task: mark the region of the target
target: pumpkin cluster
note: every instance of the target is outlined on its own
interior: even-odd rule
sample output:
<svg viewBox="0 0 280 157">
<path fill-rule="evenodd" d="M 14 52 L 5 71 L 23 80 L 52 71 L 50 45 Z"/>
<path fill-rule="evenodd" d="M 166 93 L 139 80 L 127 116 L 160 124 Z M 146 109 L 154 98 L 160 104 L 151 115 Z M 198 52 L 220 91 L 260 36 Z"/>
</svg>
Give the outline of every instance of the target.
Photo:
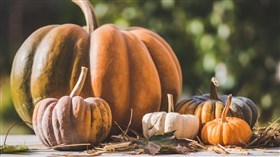
<svg viewBox="0 0 280 157">
<path fill-rule="evenodd" d="M 222 113 L 221 118 L 216 118 L 215 120 L 207 122 L 203 127 L 201 131 L 201 137 L 203 142 L 209 144 L 218 145 L 216 144 L 227 145 L 243 145 L 247 143 L 250 139 L 252 135 L 252 132 L 250 127 L 247 123 L 247 122 L 239 118 L 233 117 L 226 117 L 227 114 L 232 103 L 232 95 L 227 96 L 227 100 L 225 108 L 224 108 Z"/>
<path fill-rule="evenodd" d="M 15 108 L 22 120 L 31 122 L 34 108 L 39 102 L 45 98 L 59 98 L 70 93 L 78 79 L 81 65 L 89 68 L 89 76 L 86 78 L 84 87 L 80 93 L 80 97 L 98 97 L 105 100 L 109 104 L 112 114 L 112 118 L 120 124 L 127 125 L 130 119 L 128 112 L 132 109 L 135 111 L 133 115 L 131 128 L 139 132 L 142 130 L 141 123 L 142 118 L 147 112 L 167 111 L 167 93 L 171 93 L 176 101 L 180 95 L 182 86 L 182 77 L 180 65 L 172 49 L 164 39 L 157 34 L 147 29 L 139 27 L 133 27 L 125 29 L 120 28 L 112 24 L 106 24 L 99 27 L 93 8 L 88 0 L 73 0 L 83 11 L 87 24 L 86 28 L 73 24 L 51 25 L 43 27 L 37 30 L 28 37 L 17 52 L 13 62 L 11 73 L 11 91 Z M 112 127 L 111 133 L 115 133 L 120 130 L 116 127 Z"/>
<path fill-rule="evenodd" d="M 131 128 L 139 132 L 143 131 L 143 135 L 148 138 L 154 135 L 174 131 L 175 138 L 194 138 L 201 132 L 202 141 L 209 144 L 240 145 L 240 141 L 247 142 L 252 134 L 251 130 L 257 119 L 258 114 L 256 106 L 250 99 L 243 97 L 229 97 L 225 95 L 218 97 L 217 92 L 218 81 L 212 78 L 210 88 L 210 93 L 181 100 L 177 105 L 174 113 L 174 104 L 180 95 L 182 86 L 182 77 L 180 65 L 172 49 L 165 40 L 155 33 L 147 29 L 139 27 L 134 27 L 123 29 L 111 24 L 99 26 L 93 8 L 88 0 L 73 0 L 83 11 L 87 24 L 86 28 L 73 24 L 51 25 L 40 28 L 30 35 L 19 49 L 14 59 L 11 74 L 11 88 L 14 105 L 20 117 L 25 121 L 32 122 L 32 126 L 36 134 L 45 146 L 52 147 L 61 145 L 84 144 L 97 145 L 105 139 L 108 135 L 118 133 L 119 129 L 111 125 L 113 120 L 119 124 L 126 125 L 131 122 Z M 59 147 L 63 150 L 76 150 L 85 149 L 84 146 L 79 145 L 75 147 Z M 131 120 L 128 113 L 132 109 L 135 111 Z"/>
<path fill-rule="evenodd" d="M 219 98 L 217 94 L 217 87 L 219 86 L 218 81 L 214 78 L 211 79 L 210 88 L 210 94 L 205 94 L 198 96 L 193 96 L 190 98 L 186 98 L 180 101 L 177 105 L 175 111 L 178 112 L 182 114 L 191 114 L 195 115 L 199 118 L 200 122 L 200 126 L 201 128 L 208 122 L 217 118 L 220 118 L 226 102 L 227 100 L 227 95 L 223 95 Z M 237 97 L 233 97 L 232 99 L 232 103 L 228 112 L 227 111 L 227 116 L 230 116 L 240 118 L 246 121 L 252 129 L 255 124 L 257 120 L 258 116 L 258 111 L 256 106 L 254 102 L 248 98 L 239 96 Z"/>
</svg>

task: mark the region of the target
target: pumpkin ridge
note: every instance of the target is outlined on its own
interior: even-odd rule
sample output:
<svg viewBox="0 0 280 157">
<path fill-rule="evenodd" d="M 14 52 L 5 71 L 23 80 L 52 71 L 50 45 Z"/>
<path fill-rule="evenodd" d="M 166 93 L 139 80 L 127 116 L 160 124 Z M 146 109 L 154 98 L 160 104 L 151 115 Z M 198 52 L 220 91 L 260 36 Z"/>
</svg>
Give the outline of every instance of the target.
<svg viewBox="0 0 280 157">
<path fill-rule="evenodd" d="M 220 136 L 222 136 L 222 139 L 219 141 L 223 142 L 221 144 L 223 145 L 232 144 L 230 143 L 229 142 L 236 139 L 234 139 L 237 135 L 235 130 L 229 123 L 225 122 L 220 122 L 221 124 L 219 125 L 222 125 L 223 131 L 224 132 L 220 132 Z M 229 134 L 230 134 L 230 136 L 226 136 Z M 221 118 L 220 120 L 222 121 Z"/>
<path fill-rule="evenodd" d="M 43 103 L 43 105 L 38 106 L 38 109 L 36 113 L 38 114 L 35 114 L 39 116 L 34 117 L 37 119 L 34 121 L 38 122 L 36 121 L 41 121 L 43 117 L 43 114 L 42 113 L 46 110 L 48 103 L 47 104 Z M 38 135 L 42 142 L 43 143 L 46 145 L 50 145 L 49 144 L 46 139 L 42 133 L 43 132 L 42 129 L 42 123 L 37 123 L 34 125 L 37 125 L 37 128 L 39 133 Z"/>
<path fill-rule="evenodd" d="M 182 74 L 179 62 L 175 54 L 170 46 L 170 44 L 169 46 L 165 40 L 164 42 L 164 39 L 157 34 L 147 29 L 138 27 L 133 27 L 129 30 L 140 30 L 148 34 L 156 39 L 165 47 L 168 51 L 167 51 L 170 55 L 175 64 L 177 72 L 178 72 L 179 79 L 181 83 L 181 85 L 180 85 L 182 88 Z M 180 89 L 179 93 L 181 93 L 181 89 L 182 90 L 180 87 L 179 91 Z M 179 94 L 178 97 L 180 96 Z"/>
<path fill-rule="evenodd" d="M 238 112 L 233 112 L 234 114 L 233 118 L 234 117 L 236 117 L 242 119 L 244 118 L 243 114 L 242 109 L 239 105 L 237 105 L 234 103 L 231 104 L 232 109 L 234 105 L 235 106 L 237 111 Z"/>
<path fill-rule="evenodd" d="M 159 77 L 161 89 L 161 102 L 160 111 L 167 111 L 167 100 L 166 95 L 170 93 L 174 95 L 175 99 L 175 103 L 179 96 L 179 91 L 175 90 L 177 89 L 181 86 L 180 74 L 178 74 L 178 70 L 177 69 L 176 64 L 171 55 L 170 50 L 166 48 L 162 42 L 160 40 L 143 29 L 139 28 L 139 29 L 128 31 L 136 35 L 143 43 L 147 49 L 149 53 L 157 72 Z M 171 77 L 175 80 L 174 78 L 177 78 L 176 81 L 170 81 L 169 77 Z M 168 60 L 169 64 L 165 64 Z M 160 56 L 162 57 L 157 57 Z M 176 87 L 175 89 L 173 88 Z"/>
<path fill-rule="evenodd" d="M 233 98 L 232 103 L 233 103 L 240 107 L 241 109 L 241 110 L 243 117 L 242 119 L 246 121 L 249 125 L 251 125 L 251 121 L 253 118 L 252 111 L 248 105 L 240 100 L 241 99 Z"/>
<path fill-rule="evenodd" d="M 204 125 L 205 123 L 214 119 L 213 111 L 216 111 L 212 108 L 215 108 L 215 101 L 209 100 L 203 103 L 201 111 L 202 111 L 201 115 L 202 119 L 201 120 L 201 124 Z"/>
<path fill-rule="evenodd" d="M 44 109 L 43 114 L 39 114 L 42 115 L 42 118 L 40 121 L 42 122 L 42 119 L 44 119 L 45 116 L 47 116 L 46 113 L 46 109 L 47 111 L 50 107 L 50 112 L 51 114 L 54 108 L 54 105 L 59 101 L 56 99 L 52 99 L 54 100 L 47 99 L 50 100 L 46 105 L 46 108 Z M 48 134 L 45 134 L 46 129 L 44 129 L 44 125 L 45 126 L 43 122 L 42 124 L 41 122 L 42 128 L 41 132 L 39 129 L 39 133 L 40 131 L 42 135 L 43 133 L 44 139 L 48 144 L 50 146 L 52 146 L 53 142 L 48 140 L 49 136 L 48 138 Z M 53 126 L 52 129 L 49 130 L 51 131 L 53 130 Z"/>
<path fill-rule="evenodd" d="M 73 129 L 75 133 L 73 137 L 74 137 L 75 144 L 76 143 L 82 143 L 79 141 L 85 141 L 81 138 L 77 138 L 82 136 L 86 133 L 84 131 L 82 134 L 80 130 L 85 130 L 81 124 L 84 120 L 85 114 L 83 114 L 85 109 L 85 103 L 82 97 L 78 96 L 74 96 L 73 98 L 72 96 L 72 102 L 71 113 L 72 119 L 71 117 L 69 118 L 73 120 L 71 120 L 73 124 Z M 87 125 L 86 123 L 83 124 Z"/>
<path fill-rule="evenodd" d="M 216 101 L 210 100 L 209 98 L 208 103 L 209 103 L 208 107 L 210 108 L 207 108 L 209 112 L 207 113 L 208 115 L 205 122 L 206 124 L 207 122 L 215 119 L 215 111 Z M 206 105 L 206 103 L 203 104 Z"/>
<path fill-rule="evenodd" d="M 15 107 L 15 108 L 19 114 L 20 117 L 26 121 L 32 122 L 32 117 L 33 109 L 35 105 L 33 105 L 33 99 L 30 95 L 31 91 L 31 79 L 30 81 L 32 71 L 31 68 L 33 63 L 33 59 L 38 45 L 40 44 L 42 37 L 46 35 L 50 30 L 58 26 L 55 25 L 50 25 L 41 28 L 32 33 L 24 42 L 17 52 L 14 58 L 14 60 L 12 66 L 10 82 L 11 86 L 11 91 L 13 100 Z M 16 66 L 16 65 L 19 61 L 21 65 L 22 66 Z M 24 108 L 22 104 L 26 104 Z"/>
<path fill-rule="evenodd" d="M 232 126 L 233 129 L 231 129 L 235 132 L 235 136 L 233 136 L 239 138 L 237 140 L 241 139 L 243 136 L 242 132 L 243 133 L 242 127 L 241 129 L 238 124 L 234 123 L 234 121 L 230 121 L 232 122 L 228 123 L 228 125 Z M 234 118 L 236 117 L 232 117 L 230 118 Z"/>
<path fill-rule="evenodd" d="M 71 62 L 72 64 L 70 69 L 72 69 L 72 71 L 70 73 L 69 85 L 67 86 L 71 87 L 69 89 L 70 92 L 73 89 L 79 77 L 80 71 L 80 67 L 89 67 L 89 58 L 88 60 L 89 53 L 88 55 L 89 49 L 89 45 L 88 47 L 90 40 L 89 35 L 83 33 L 88 36 L 86 40 L 84 37 L 77 38 L 75 43 L 74 41 L 73 55 L 71 59 L 72 60 Z M 93 95 L 91 86 L 84 86 L 79 95 L 82 97 L 88 97 Z M 90 84 L 90 77 L 86 77 L 84 85 L 85 84 Z M 90 69 L 88 72 L 88 75 L 90 75 Z"/>
<path fill-rule="evenodd" d="M 223 128 L 223 124 L 220 125 L 220 124 L 217 126 L 218 130 L 217 128 L 218 132 L 223 132 L 224 131 Z M 223 138 L 223 134 L 220 134 L 220 135 L 217 140 L 218 142 L 217 143 L 219 143 L 219 141 L 222 141 L 222 143 L 220 144 L 224 145 L 224 141 L 222 140 Z"/>
<path fill-rule="evenodd" d="M 85 142 L 90 142 L 92 141 L 86 139 L 90 139 L 92 138 L 91 134 L 92 130 L 91 127 L 92 129 L 92 116 L 91 112 L 92 114 L 91 106 L 90 102 L 85 101 L 85 106 L 83 114 L 84 112 L 84 120 L 85 124 L 83 126 L 82 124 L 84 131 L 82 134 L 83 140 Z"/>
<path fill-rule="evenodd" d="M 52 146 L 57 145 L 55 141 L 51 135 L 53 135 L 53 128 L 51 124 L 50 126 L 51 121 L 48 120 L 52 120 L 49 118 L 47 118 L 48 121 L 42 121 L 42 131 L 39 131 L 43 133 L 44 137 L 46 137 L 46 140 L 49 146 Z M 51 118 L 53 110 L 57 102 L 57 100 L 53 100 L 53 102 L 51 101 L 50 100 L 48 104 L 47 105 L 47 106 L 42 115 L 42 119 L 46 119 L 45 118 L 46 117 L 50 116 Z"/>
<path fill-rule="evenodd" d="M 93 114 L 94 108 L 93 104 L 89 104 L 90 112 L 91 113 L 90 116 L 90 130 L 89 128 L 90 132 L 90 137 L 93 137 L 91 138 L 95 139 L 97 138 L 93 136 L 93 128 L 92 130 L 93 126 L 94 118 L 92 112 Z M 93 141 L 89 141 L 90 143 Z"/>
<path fill-rule="evenodd" d="M 67 130 L 69 127 L 69 122 L 70 124 L 68 117 L 70 117 L 70 113 L 69 109 L 70 109 L 68 104 L 72 103 L 71 102 L 71 98 L 68 96 L 64 96 L 59 99 L 57 104 L 55 108 L 57 115 L 56 113 L 57 128 L 55 129 L 57 133 L 54 133 L 58 135 L 57 137 L 59 138 L 59 144 L 69 144 L 71 140 L 72 136 L 71 138 L 72 133 L 71 130 Z M 62 112 L 65 114 L 60 114 Z M 65 105 L 66 104 L 68 105 Z M 68 132 L 69 131 L 71 132 Z"/>
<path fill-rule="evenodd" d="M 129 45 L 128 41 L 125 37 L 126 33 L 125 35 L 126 32 L 122 30 L 120 31 L 123 39 L 124 39 L 126 52 L 126 59 L 128 63 L 128 65 L 132 64 L 131 63 L 130 56 L 130 54 L 128 54 L 132 52 L 129 52 Z M 131 101 L 131 96 L 134 94 L 129 91 L 133 91 L 132 88 L 132 86 L 129 86 L 128 89 L 129 92 L 127 94 L 128 98 L 127 101 L 129 105 L 128 106 L 126 109 L 126 113 L 129 113 L 129 108 L 133 108 Z M 131 72 L 131 66 L 129 66 L 127 68 L 128 84 L 130 84 L 134 81 L 132 81 Z M 124 120 L 126 121 L 122 120 L 122 122 L 129 123 L 128 119 Z M 123 125 L 125 125 L 124 123 Z M 134 115 L 133 116 L 134 118 Z"/>
<path fill-rule="evenodd" d="M 113 119 L 119 123 L 126 121 L 125 116 L 129 111 L 128 107 L 131 95 L 129 87 L 130 80 L 129 60 L 127 55 L 128 53 L 126 46 L 126 42 L 122 34 L 116 26 L 108 24 L 102 26 L 97 29 L 91 34 L 90 45 L 90 68 L 91 84 L 93 91 L 94 96 L 99 97 L 106 100 L 110 106 L 112 113 Z M 118 130 L 115 126 L 113 129 Z M 100 82 L 97 85 L 96 82 Z"/>
<path fill-rule="evenodd" d="M 89 143 L 93 143 L 94 145 L 100 142 L 101 136 L 100 138 L 101 130 L 100 125 L 102 125 L 102 119 L 98 118 L 102 116 L 100 110 L 98 106 L 97 107 L 94 101 L 90 106 L 92 111 L 95 111 L 90 113 L 92 113 L 91 124 L 92 122 L 91 133 L 91 137 L 93 137 L 92 141 Z M 93 139 L 95 139 L 95 143 L 94 141 Z"/>
<path fill-rule="evenodd" d="M 143 34 L 141 32 L 129 31 L 127 32 L 130 33 L 134 36 L 134 37 L 138 39 L 138 40 L 143 46 L 147 50 L 148 58 L 150 58 L 151 62 L 151 63 L 155 69 L 157 77 L 159 81 L 160 88 L 161 94 L 161 100 L 160 104 L 159 109 L 156 109 L 162 111 L 167 111 L 167 108 L 165 110 L 161 110 L 162 106 L 162 102 L 164 101 L 164 95 L 168 94 L 166 93 L 164 93 L 163 87 L 164 83 L 163 82 L 162 77 L 160 77 L 160 73 L 159 72 L 160 68 L 158 66 L 155 62 L 155 58 L 153 56 L 151 52 L 151 48 L 149 44 L 149 42 L 145 41 L 142 36 Z M 157 41 L 153 39 L 148 39 L 150 40 L 154 40 L 151 42 L 156 43 Z M 167 107 L 167 105 L 165 106 Z"/>
<path fill-rule="evenodd" d="M 141 126 L 139 123 L 144 115 L 146 113 L 159 110 L 161 101 L 161 88 L 160 81 L 157 70 L 149 52 L 147 48 L 143 42 L 134 34 L 130 32 L 124 31 L 123 30 L 122 34 L 125 40 L 127 48 L 129 64 L 130 64 L 129 71 L 130 91 L 130 95 L 137 95 L 136 99 L 130 96 L 130 107 L 139 112 L 134 112 L 132 121 L 131 126 L 137 130 L 141 130 Z M 140 101 L 143 105 L 138 105 Z M 129 119 L 126 119 L 125 122 L 127 123 Z M 129 112 L 129 108 L 127 108 L 127 113 Z M 151 87 L 147 89 L 146 86 Z"/>
<path fill-rule="evenodd" d="M 213 139 L 214 137 L 210 135 L 213 135 L 214 130 L 213 132 L 213 130 L 217 127 L 212 127 L 212 125 L 216 124 L 214 123 L 212 124 L 211 122 L 209 126 L 206 126 L 209 128 L 210 126 L 210 131 L 208 128 L 208 132 L 210 133 L 206 133 L 209 135 L 207 141 L 208 139 L 208 143 L 213 143 L 214 140 Z M 206 122 L 206 124 L 207 124 L 207 123 Z M 216 144 L 216 143 L 215 142 L 215 144 Z"/>
<path fill-rule="evenodd" d="M 109 130 L 106 128 L 108 127 L 103 124 L 110 124 L 108 123 L 109 119 L 108 113 L 106 107 L 104 103 L 105 102 L 100 99 L 96 99 L 94 100 L 96 103 L 96 105 L 99 109 L 102 116 L 101 117 L 102 121 L 101 125 L 102 124 L 100 128 L 101 132 L 100 130 L 100 135 L 98 137 L 102 138 L 100 139 L 105 139 L 107 135 L 107 132 L 104 131 Z"/>
<path fill-rule="evenodd" d="M 217 101 L 215 105 L 215 114 L 214 112 L 215 116 L 213 117 L 218 118 L 222 117 L 221 116 L 221 114 L 224 108 L 224 104 L 222 102 L 218 101 Z"/>
<path fill-rule="evenodd" d="M 175 104 L 175 111 L 177 111 L 182 114 L 183 113 L 181 109 L 189 100 L 188 98 L 183 98 L 185 99 L 182 99 L 179 103 Z"/>
<path fill-rule="evenodd" d="M 190 100 L 187 100 L 183 103 L 182 104 L 180 108 L 178 106 L 179 110 L 178 112 L 182 114 L 186 114 L 188 111 L 188 109 L 191 104 L 190 102 L 192 102 L 191 98 Z"/>
<path fill-rule="evenodd" d="M 242 97 L 240 96 L 235 98 L 240 99 L 244 103 L 248 105 L 252 112 L 252 117 L 250 125 L 250 127 L 254 127 L 253 126 L 256 122 L 258 118 L 259 115 L 258 114 L 257 106 L 256 105 L 251 99 L 244 97 Z"/>
<path fill-rule="evenodd" d="M 192 100 L 194 101 L 189 102 L 189 104 L 187 108 L 186 108 L 184 113 L 187 114 L 194 114 L 197 108 L 200 104 L 200 103 L 195 100 L 191 99 Z"/>
<path fill-rule="evenodd" d="M 38 101 L 47 96 L 56 97 L 56 98 L 61 97 L 66 93 L 69 93 L 70 91 L 69 83 L 72 70 L 71 69 L 73 65 L 72 60 L 74 56 L 72 52 L 77 39 L 78 39 L 84 35 L 79 32 L 86 32 L 78 26 L 73 24 L 65 24 L 56 27 L 46 34 L 38 46 L 34 58 L 34 62 L 32 67 L 31 82 L 31 94 L 32 98 Z M 49 60 L 53 60 L 50 63 Z M 53 88 L 55 85 L 55 90 Z M 74 46 L 67 46 L 72 45 Z"/>
<path fill-rule="evenodd" d="M 61 138 L 62 138 L 59 130 L 60 126 L 60 125 L 57 119 L 58 118 L 58 114 L 57 107 L 58 104 L 57 104 L 54 109 L 53 111 L 52 120 L 54 131 L 55 138 L 57 142 L 58 146 L 60 144 L 62 144 Z"/>
<path fill-rule="evenodd" d="M 65 96 L 60 99 L 61 100 L 65 99 L 65 102 L 61 101 L 63 102 L 61 105 L 60 111 L 64 112 L 64 114 L 62 114 L 60 123 L 61 128 L 60 132 L 62 132 L 62 137 L 63 143 L 68 144 L 73 142 L 73 137 L 74 131 L 71 129 L 67 129 L 73 127 L 72 124 L 71 114 L 72 102 L 72 98 L 68 96 Z"/>
<path fill-rule="evenodd" d="M 74 120 L 74 116 L 72 108 L 73 108 L 73 104 L 72 100 L 73 102 L 73 97 L 71 97 L 69 102 L 71 103 L 69 104 L 65 104 L 68 105 L 69 105 L 69 116 L 70 128 L 75 128 L 76 127 L 74 123 L 75 123 Z M 70 142 L 72 143 L 76 143 L 78 139 L 77 138 L 76 139 L 77 135 L 75 131 L 71 131 L 73 132 L 68 136 L 71 136 L 72 141 Z M 72 129 L 68 129 L 70 130 Z"/>
<path fill-rule="evenodd" d="M 240 126 L 247 126 L 251 132 L 251 129 L 249 125 L 245 120 L 241 119 L 240 119 L 239 123 L 241 124 L 237 124 L 236 121 L 232 121 L 232 123 L 230 123 L 238 127 L 239 128 L 240 131 L 238 132 L 243 133 L 239 136 L 241 136 L 240 140 L 241 139 L 245 138 L 247 139 L 244 140 L 246 141 L 242 141 L 245 143 L 248 142 L 250 138 L 247 138 L 245 137 L 249 137 L 245 134 L 249 134 L 248 133 L 243 131 L 244 128 L 239 127 Z M 233 117 L 231 117 L 235 119 L 237 118 Z"/>
<path fill-rule="evenodd" d="M 211 138 L 210 137 L 211 142 L 215 144 L 216 145 L 219 143 L 217 139 L 218 138 L 216 138 L 212 136 L 210 136 Z M 216 127 L 212 127 L 211 132 L 211 133 L 215 132 L 213 133 L 218 132 L 219 132 L 219 128 L 218 125 L 219 127 L 219 123 Z M 214 123 L 216 123 L 215 121 Z M 212 125 L 213 125 L 213 124 L 212 123 Z"/>
</svg>

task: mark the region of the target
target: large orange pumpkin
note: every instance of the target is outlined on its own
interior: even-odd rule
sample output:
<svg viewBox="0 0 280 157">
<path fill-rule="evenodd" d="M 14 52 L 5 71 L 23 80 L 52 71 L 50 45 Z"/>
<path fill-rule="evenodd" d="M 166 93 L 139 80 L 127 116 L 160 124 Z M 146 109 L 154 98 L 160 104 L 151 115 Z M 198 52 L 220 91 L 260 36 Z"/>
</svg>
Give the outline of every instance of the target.
<svg viewBox="0 0 280 157">
<path fill-rule="evenodd" d="M 15 107 L 21 118 L 25 121 L 31 121 L 32 112 L 36 103 L 45 98 L 50 97 L 59 98 L 64 95 L 69 94 L 79 76 L 79 70 L 81 66 L 89 67 L 90 77 L 87 78 L 84 89 L 81 92 L 80 96 L 85 97 L 99 97 L 107 101 L 110 105 L 112 111 L 113 119 L 119 123 L 126 125 L 129 119 L 129 112 L 131 108 L 135 111 L 132 120 L 132 128 L 136 130 L 141 130 L 141 120 L 144 114 L 161 110 L 167 111 L 167 93 L 173 94 L 176 101 L 181 92 L 182 82 L 181 70 L 177 59 L 171 47 L 157 34 L 147 29 L 137 27 L 133 27 L 126 29 L 122 29 L 112 24 L 107 24 L 99 27 L 91 4 L 86 0 L 78 0 L 73 2 L 80 6 L 85 16 L 87 24 L 86 31 L 83 27 L 73 24 L 51 25 L 40 28 L 30 35 L 19 49 L 14 59 L 11 74 L 11 81 L 12 95 Z"/>
</svg>

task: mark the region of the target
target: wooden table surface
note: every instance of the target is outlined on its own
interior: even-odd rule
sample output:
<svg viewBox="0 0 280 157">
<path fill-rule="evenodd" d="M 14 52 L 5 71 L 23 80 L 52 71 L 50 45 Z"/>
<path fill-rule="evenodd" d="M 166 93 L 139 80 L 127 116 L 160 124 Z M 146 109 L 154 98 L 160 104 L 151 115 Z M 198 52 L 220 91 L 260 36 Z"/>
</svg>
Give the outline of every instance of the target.
<svg viewBox="0 0 280 157">
<path fill-rule="evenodd" d="M 38 138 L 34 135 L 9 135 L 7 142 L 8 145 L 19 145 L 24 144 L 28 146 L 31 150 L 23 153 L 11 154 L 0 154 L 1 157 L 15 157 L 17 156 L 22 157 L 26 156 L 27 157 L 31 156 L 33 157 L 37 156 L 38 157 L 46 156 L 50 157 L 59 156 L 73 156 L 77 157 L 84 156 L 91 156 L 91 155 L 85 152 L 81 152 L 61 151 L 51 150 L 46 147 L 42 145 Z M 252 149 L 248 150 L 248 156 L 273 156 L 280 157 L 280 147 L 276 147 L 278 148 L 270 148 L 265 151 L 260 150 L 256 149 Z M 164 154 L 158 156 L 217 156 L 217 155 L 221 156 L 221 154 L 217 154 L 214 152 L 197 152 L 193 153 L 190 153 L 186 155 L 182 155 L 174 154 L 175 155 L 168 154 Z M 101 155 L 106 156 L 132 156 L 130 155 L 120 153 L 107 153 Z M 241 153 L 231 152 L 227 156 L 243 156 L 245 155 Z M 0 135 L 1 145 L 3 144 L 4 139 L 4 135 Z M 150 156 L 146 154 L 140 154 L 142 155 L 137 155 L 140 156 Z"/>
</svg>

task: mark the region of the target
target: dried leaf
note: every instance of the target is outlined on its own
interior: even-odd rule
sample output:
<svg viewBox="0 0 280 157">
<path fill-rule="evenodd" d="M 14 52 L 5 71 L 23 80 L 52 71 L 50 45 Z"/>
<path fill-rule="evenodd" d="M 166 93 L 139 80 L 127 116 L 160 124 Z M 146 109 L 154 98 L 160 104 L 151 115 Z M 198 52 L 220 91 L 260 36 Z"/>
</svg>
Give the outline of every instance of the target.
<svg viewBox="0 0 280 157">
<path fill-rule="evenodd" d="M 185 154 L 189 152 L 190 152 L 194 151 L 188 147 L 184 146 L 178 145 L 175 147 L 174 146 L 174 151 L 179 154 Z"/>
<path fill-rule="evenodd" d="M 174 131 L 159 135 L 155 135 L 153 136 L 149 139 L 141 139 L 134 142 L 139 146 L 137 147 L 139 147 L 144 149 L 146 153 L 150 154 L 161 153 L 175 153 L 184 154 L 191 151 L 194 151 L 195 149 L 189 145 L 193 140 L 189 141 L 184 139 L 176 139 L 174 135 Z"/>
<path fill-rule="evenodd" d="M 175 131 L 171 131 L 173 132 L 169 132 L 159 135 L 154 135 L 148 140 L 151 141 L 160 141 L 174 139 L 175 138 L 174 135 Z"/>
<path fill-rule="evenodd" d="M 145 153 L 152 155 L 154 155 L 158 153 L 160 151 L 161 147 L 158 145 L 152 142 L 148 142 L 146 146 L 140 146 L 140 148 L 144 149 Z"/>
<path fill-rule="evenodd" d="M 128 147 L 133 143 L 131 142 L 121 142 L 119 143 L 112 143 L 104 146 L 103 149 L 105 151 L 114 151 L 118 149 L 128 149 L 132 147 Z"/>
</svg>

